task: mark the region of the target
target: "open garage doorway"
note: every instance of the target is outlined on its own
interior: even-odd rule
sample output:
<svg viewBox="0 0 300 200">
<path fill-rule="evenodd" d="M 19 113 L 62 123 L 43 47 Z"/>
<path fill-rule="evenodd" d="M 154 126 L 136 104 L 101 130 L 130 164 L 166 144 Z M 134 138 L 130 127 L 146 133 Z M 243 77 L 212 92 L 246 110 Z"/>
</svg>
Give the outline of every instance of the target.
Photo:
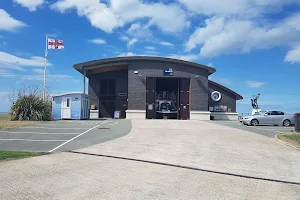
<svg viewBox="0 0 300 200">
<path fill-rule="evenodd" d="M 189 78 L 153 77 L 147 77 L 146 82 L 146 119 L 180 119 L 185 120 L 189 119 L 190 110 L 189 109 L 189 96 L 190 80 Z"/>
<path fill-rule="evenodd" d="M 156 119 L 179 119 L 179 78 L 156 78 L 156 92 L 155 97 L 156 95 L 155 101 Z"/>
</svg>

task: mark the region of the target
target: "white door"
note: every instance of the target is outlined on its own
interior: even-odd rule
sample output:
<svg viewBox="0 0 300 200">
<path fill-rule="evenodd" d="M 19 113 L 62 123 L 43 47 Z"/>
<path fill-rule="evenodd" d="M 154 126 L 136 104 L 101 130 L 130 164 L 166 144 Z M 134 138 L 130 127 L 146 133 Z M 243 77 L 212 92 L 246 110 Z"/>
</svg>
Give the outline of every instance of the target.
<svg viewBox="0 0 300 200">
<path fill-rule="evenodd" d="M 69 97 L 62 97 L 62 101 L 61 110 L 62 119 L 70 119 L 71 117 L 71 98 Z"/>
</svg>

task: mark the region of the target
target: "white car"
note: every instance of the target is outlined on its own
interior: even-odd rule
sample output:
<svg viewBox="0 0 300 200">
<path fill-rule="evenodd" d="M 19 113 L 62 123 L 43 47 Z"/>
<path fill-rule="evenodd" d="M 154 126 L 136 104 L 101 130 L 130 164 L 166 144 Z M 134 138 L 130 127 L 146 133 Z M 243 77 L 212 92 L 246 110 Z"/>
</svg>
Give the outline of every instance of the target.
<svg viewBox="0 0 300 200">
<path fill-rule="evenodd" d="M 248 125 L 256 126 L 259 125 L 278 125 L 289 126 L 293 124 L 294 124 L 294 116 L 290 114 L 287 114 L 283 112 L 279 111 L 267 111 L 265 112 L 257 115 L 247 116 L 243 117 L 242 122 L 243 124 Z"/>
</svg>

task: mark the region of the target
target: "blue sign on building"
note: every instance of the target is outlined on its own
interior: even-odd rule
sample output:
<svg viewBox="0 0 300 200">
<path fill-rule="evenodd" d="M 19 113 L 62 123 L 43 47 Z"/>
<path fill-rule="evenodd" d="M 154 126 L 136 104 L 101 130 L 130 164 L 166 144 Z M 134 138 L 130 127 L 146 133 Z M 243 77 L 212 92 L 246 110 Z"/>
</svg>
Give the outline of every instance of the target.
<svg viewBox="0 0 300 200">
<path fill-rule="evenodd" d="M 167 68 L 169 69 L 164 69 L 163 74 L 165 76 L 173 76 L 173 69 L 171 68 Z"/>
</svg>

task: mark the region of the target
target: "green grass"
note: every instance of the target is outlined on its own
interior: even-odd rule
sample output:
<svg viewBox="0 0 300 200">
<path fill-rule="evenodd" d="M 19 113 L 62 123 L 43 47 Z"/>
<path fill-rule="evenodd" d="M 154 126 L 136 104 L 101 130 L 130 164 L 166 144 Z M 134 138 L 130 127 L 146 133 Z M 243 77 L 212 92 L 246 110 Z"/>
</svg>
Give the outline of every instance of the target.
<svg viewBox="0 0 300 200">
<path fill-rule="evenodd" d="M 283 135 L 283 137 L 285 137 L 291 140 L 295 141 L 300 144 L 300 134 L 292 134 L 288 135 Z"/>
<path fill-rule="evenodd" d="M 0 151 L 0 161 L 5 160 L 18 159 L 30 157 L 36 156 L 45 155 L 45 153 L 37 152 L 32 152 L 16 151 Z"/>
<path fill-rule="evenodd" d="M 285 134 L 280 134 L 279 133 L 278 138 L 292 144 L 293 145 L 300 148 L 300 133 L 296 133 L 292 134 L 291 133 L 287 133 Z"/>
</svg>

